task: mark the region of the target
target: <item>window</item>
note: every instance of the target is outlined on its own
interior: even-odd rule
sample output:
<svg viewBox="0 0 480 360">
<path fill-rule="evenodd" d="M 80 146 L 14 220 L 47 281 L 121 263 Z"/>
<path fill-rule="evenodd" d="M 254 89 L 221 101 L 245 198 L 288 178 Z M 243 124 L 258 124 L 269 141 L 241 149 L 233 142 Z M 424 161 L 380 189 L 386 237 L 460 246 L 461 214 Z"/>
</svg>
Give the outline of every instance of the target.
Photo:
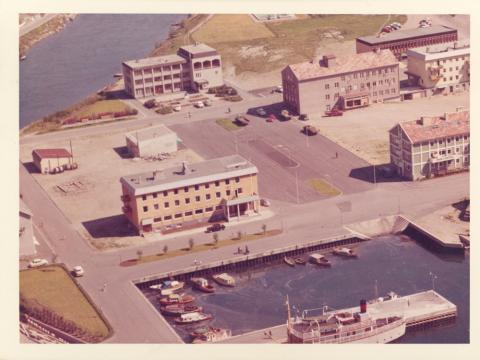
<svg viewBox="0 0 480 360">
<path fill-rule="evenodd" d="M 238 188 L 237 190 L 237 194 L 238 192 L 239 194 L 243 192 L 243 189 L 242 188 Z"/>
<path fill-rule="evenodd" d="M 175 195 L 178 194 L 178 189 L 175 189 L 174 192 Z"/>
<path fill-rule="evenodd" d="M 354 79 L 356 79 L 358 75 L 356 74 L 358 73 L 354 73 L 353 76 Z"/>
<path fill-rule="evenodd" d="M 383 85 L 383 80 L 379 80 L 379 85 Z"/>
<path fill-rule="evenodd" d="M 226 195 L 229 196 L 230 196 L 231 192 L 230 190 L 226 190 Z"/>
<path fill-rule="evenodd" d="M 197 192 L 199 189 L 199 185 L 195 185 L 194 188 Z"/>
<path fill-rule="evenodd" d="M 459 70 L 459 68 L 460 67 L 456 66 L 456 70 Z"/>
<path fill-rule="evenodd" d="M 195 199 L 198 203 L 200 200 L 200 196 L 196 196 Z"/>
<path fill-rule="evenodd" d="M 229 179 L 226 179 L 225 182 L 226 185 L 229 185 L 230 182 Z"/>
<path fill-rule="evenodd" d="M 377 83 L 376 85 L 376 81 L 374 81 L 373 83 L 372 81 L 372 86 L 375 87 L 376 87 Z"/>
<path fill-rule="evenodd" d="M 215 181 L 215 186 L 219 187 L 218 186 L 220 185 L 220 182 L 219 181 Z"/>
<path fill-rule="evenodd" d="M 379 95 L 383 95 L 383 90 L 380 90 L 379 93 Z"/>
<path fill-rule="evenodd" d="M 345 76 L 341 76 L 341 81 L 344 81 L 345 80 Z"/>
<path fill-rule="evenodd" d="M 172 216 L 170 215 L 166 215 L 165 217 L 164 215 L 164 220 L 171 220 L 172 218 Z"/>
<path fill-rule="evenodd" d="M 451 154 L 451 149 L 448 149 L 447 152 L 449 154 Z"/>
<path fill-rule="evenodd" d="M 143 211 L 146 212 L 148 211 L 148 206 L 143 206 Z"/>
<path fill-rule="evenodd" d="M 185 198 L 185 203 L 188 204 L 190 203 L 190 198 Z"/>
<path fill-rule="evenodd" d="M 181 218 L 183 214 L 182 213 L 178 213 L 174 215 L 174 218 L 178 219 L 176 218 Z"/>
<path fill-rule="evenodd" d="M 205 210 L 205 212 L 212 212 L 213 211 L 213 207 L 207 207 Z"/>
<path fill-rule="evenodd" d="M 203 209 L 197 209 L 196 211 L 195 209 L 195 214 L 202 214 L 203 213 Z"/>
<path fill-rule="evenodd" d="M 339 83 L 337 82 L 335 82 L 334 85 L 337 89 L 339 87 Z"/>
<path fill-rule="evenodd" d="M 189 191 L 189 187 L 184 187 L 184 192 L 188 192 Z"/>
<path fill-rule="evenodd" d="M 219 198 L 221 197 L 221 193 L 220 192 L 216 192 L 216 197 Z"/>
<path fill-rule="evenodd" d="M 330 95 L 328 93 L 326 96 L 325 94 L 325 99 L 328 100 L 330 99 Z"/>
<path fill-rule="evenodd" d="M 187 211 L 187 213 L 186 211 L 184 215 L 187 216 L 192 216 L 193 215 L 193 211 Z"/>
<path fill-rule="evenodd" d="M 164 208 L 169 208 L 169 202 L 164 202 Z"/>
<path fill-rule="evenodd" d="M 157 210 L 159 209 L 159 204 L 154 204 L 154 209 Z"/>
<path fill-rule="evenodd" d="M 236 183 L 239 183 L 240 182 L 240 178 L 238 177 L 236 177 L 235 180 Z"/>
<path fill-rule="evenodd" d="M 392 89 L 391 90 L 392 94 L 396 92 L 395 88 L 394 88 Z"/>
<path fill-rule="evenodd" d="M 210 200 L 211 199 L 211 195 L 210 194 L 206 194 L 206 200 Z"/>
<path fill-rule="evenodd" d="M 157 193 L 153 193 L 153 198 L 157 198 Z"/>
<path fill-rule="evenodd" d="M 168 191 L 164 191 L 163 193 L 164 197 L 168 196 Z"/>
<path fill-rule="evenodd" d="M 222 206 L 221 205 L 217 205 L 216 207 L 215 205 L 215 210 L 222 210 Z"/>
<path fill-rule="evenodd" d="M 180 200 L 175 200 L 174 204 L 175 202 L 175 206 L 179 206 L 180 204 Z"/>
<path fill-rule="evenodd" d="M 154 222 L 161 222 L 162 218 L 160 217 L 156 217 L 155 219 L 154 217 Z"/>
<path fill-rule="evenodd" d="M 459 79 L 459 75 L 456 75 L 456 79 L 458 80 Z"/>
<path fill-rule="evenodd" d="M 207 184 L 209 183 L 205 184 L 205 189 L 208 189 L 209 188 L 209 184 Z"/>
<path fill-rule="evenodd" d="M 143 195 L 142 198 L 142 200 L 146 200 L 147 199 L 147 195 Z"/>
<path fill-rule="evenodd" d="M 443 81 L 447 81 L 447 78 L 445 77 L 443 77 Z"/>
<path fill-rule="evenodd" d="M 329 90 L 327 89 L 329 89 L 329 84 L 325 84 L 325 89 Z"/>
</svg>

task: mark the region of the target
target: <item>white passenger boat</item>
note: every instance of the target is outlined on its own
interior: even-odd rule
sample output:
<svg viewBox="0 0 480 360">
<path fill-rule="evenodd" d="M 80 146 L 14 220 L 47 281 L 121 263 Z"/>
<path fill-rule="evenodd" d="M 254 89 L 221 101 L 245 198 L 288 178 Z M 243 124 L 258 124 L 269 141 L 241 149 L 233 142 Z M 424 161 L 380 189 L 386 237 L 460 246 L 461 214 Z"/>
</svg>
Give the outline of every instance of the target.
<svg viewBox="0 0 480 360">
<path fill-rule="evenodd" d="M 333 249 L 333 253 L 336 255 L 347 257 L 357 257 L 357 254 L 351 249 L 347 247 L 340 247 L 342 248 L 337 248 Z"/>
<path fill-rule="evenodd" d="M 212 275 L 212 278 L 219 284 L 225 286 L 234 287 L 235 285 L 235 278 L 226 273 L 220 273 L 222 274 L 218 274 Z"/>
<path fill-rule="evenodd" d="M 174 292 L 179 290 L 183 288 L 185 283 L 180 281 L 172 280 L 174 281 L 165 281 L 160 284 L 152 285 L 148 288 L 153 289 L 160 290 L 160 294 L 165 296 L 173 294 Z"/>
<path fill-rule="evenodd" d="M 309 261 L 314 264 L 321 266 L 330 267 L 331 265 L 331 264 L 327 258 L 323 255 L 318 253 L 314 253 L 309 256 Z"/>
</svg>

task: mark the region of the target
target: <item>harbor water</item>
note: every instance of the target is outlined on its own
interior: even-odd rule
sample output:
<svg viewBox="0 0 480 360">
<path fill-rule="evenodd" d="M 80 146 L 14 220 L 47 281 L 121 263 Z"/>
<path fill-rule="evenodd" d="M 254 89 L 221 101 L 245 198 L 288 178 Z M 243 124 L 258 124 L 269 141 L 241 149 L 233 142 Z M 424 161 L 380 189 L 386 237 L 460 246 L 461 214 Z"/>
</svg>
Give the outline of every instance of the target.
<svg viewBox="0 0 480 360">
<path fill-rule="evenodd" d="M 458 316 L 454 323 L 442 326 L 408 331 L 397 343 L 469 343 L 469 255 L 439 253 L 426 248 L 408 237 L 391 235 L 378 238 L 354 246 L 359 259 L 340 258 L 330 254 L 326 254 L 332 263 L 332 268 L 324 268 L 309 264 L 290 267 L 283 263 L 273 264 L 262 269 L 253 269 L 238 273 L 232 273 L 238 282 L 236 288 L 226 288 L 215 284 L 216 294 L 205 294 L 189 288 L 185 292 L 196 297 L 195 304 L 202 306 L 205 312 L 215 315 L 213 320 L 195 325 L 172 325 L 184 340 L 189 341 L 188 332 L 196 327 L 208 324 L 231 329 L 235 335 L 286 323 L 286 312 L 285 301 L 288 294 L 290 303 L 299 314 L 305 309 L 320 308 L 325 305 L 335 309 L 342 309 L 358 305 L 360 299 L 372 299 L 376 296 L 386 295 L 391 290 L 402 296 L 434 288 L 439 293 L 458 306 Z M 158 309 L 158 304 L 151 290 L 144 290 L 147 296 Z"/>
<path fill-rule="evenodd" d="M 28 51 L 26 60 L 20 63 L 20 128 L 36 120 L 68 107 L 113 82 L 113 75 L 121 71 L 121 61 L 144 57 L 154 49 L 155 45 L 168 37 L 171 24 L 181 21 L 186 15 L 167 14 L 80 14 L 63 30 L 39 42 Z"/>
</svg>

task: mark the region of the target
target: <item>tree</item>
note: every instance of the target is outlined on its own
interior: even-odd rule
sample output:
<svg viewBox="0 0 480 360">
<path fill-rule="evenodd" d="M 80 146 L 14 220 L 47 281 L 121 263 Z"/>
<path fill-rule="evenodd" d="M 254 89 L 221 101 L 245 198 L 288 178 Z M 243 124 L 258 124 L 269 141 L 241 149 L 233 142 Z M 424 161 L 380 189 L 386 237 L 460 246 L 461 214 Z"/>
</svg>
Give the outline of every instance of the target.
<svg viewBox="0 0 480 360">
<path fill-rule="evenodd" d="M 139 251 L 138 249 L 136 253 L 137 255 L 139 260 L 141 259 L 143 255 L 143 252 L 140 248 Z"/>
<path fill-rule="evenodd" d="M 267 225 L 265 224 L 263 224 L 262 227 L 263 234 L 265 234 L 267 229 Z"/>
<path fill-rule="evenodd" d="M 189 250 L 192 250 L 194 246 L 194 239 L 192 238 L 190 238 L 188 242 L 189 246 Z"/>
<path fill-rule="evenodd" d="M 213 236 L 214 244 L 217 245 L 219 240 L 219 237 L 217 233 L 214 233 Z"/>
<path fill-rule="evenodd" d="M 168 251 L 168 245 L 165 244 L 163 248 L 163 252 L 165 255 Z"/>
</svg>

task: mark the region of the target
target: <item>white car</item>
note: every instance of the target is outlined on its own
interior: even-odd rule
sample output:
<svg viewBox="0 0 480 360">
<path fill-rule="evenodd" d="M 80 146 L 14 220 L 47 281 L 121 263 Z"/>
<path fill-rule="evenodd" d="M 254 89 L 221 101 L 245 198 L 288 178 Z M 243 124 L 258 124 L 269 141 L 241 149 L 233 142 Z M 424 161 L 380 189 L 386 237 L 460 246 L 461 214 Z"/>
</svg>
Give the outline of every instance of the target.
<svg viewBox="0 0 480 360">
<path fill-rule="evenodd" d="M 204 106 L 212 106 L 212 101 L 210 99 L 206 99 L 208 100 L 203 101 Z"/>
<path fill-rule="evenodd" d="M 198 101 L 193 105 L 198 108 L 203 108 L 204 106 L 203 102 L 202 101 Z"/>
<path fill-rule="evenodd" d="M 46 259 L 36 258 L 37 259 L 33 259 L 28 265 L 29 268 L 33 268 L 43 266 L 48 265 L 48 261 Z"/>
<path fill-rule="evenodd" d="M 181 105 L 177 104 L 179 105 L 173 105 L 172 108 L 175 112 L 177 112 L 181 111 Z"/>
<path fill-rule="evenodd" d="M 270 207 L 271 204 L 269 200 L 262 198 L 260 201 L 261 206 L 268 207 Z"/>
<path fill-rule="evenodd" d="M 82 267 L 83 266 L 77 266 L 73 267 L 73 268 L 72 272 L 75 277 L 80 277 L 84 275 L 84 271 Z"/>
<path fill-rule="evenodd" d="M 275 89 L 276 92 L 283 93 L 283 86 L 277 86 Z"/>
</svg>

